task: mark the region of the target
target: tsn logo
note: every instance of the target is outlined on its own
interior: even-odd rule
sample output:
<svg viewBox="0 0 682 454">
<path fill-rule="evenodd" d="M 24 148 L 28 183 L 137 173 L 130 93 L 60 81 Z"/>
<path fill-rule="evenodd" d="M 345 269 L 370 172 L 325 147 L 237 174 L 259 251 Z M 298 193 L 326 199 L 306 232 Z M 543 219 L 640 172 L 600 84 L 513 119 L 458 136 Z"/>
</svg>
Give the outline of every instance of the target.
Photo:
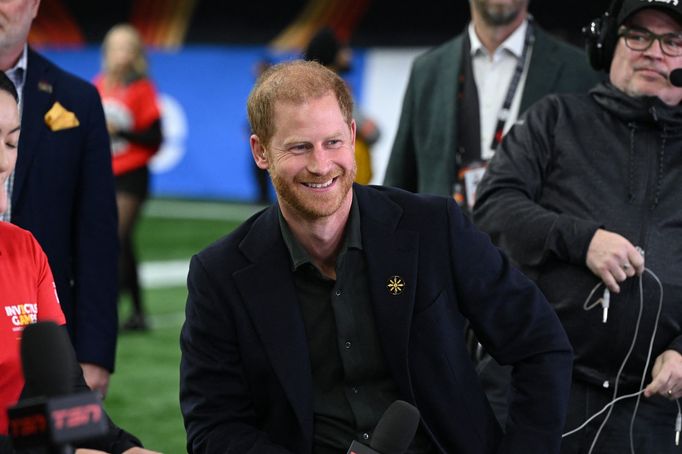
<svg viewBox="0 0 682 454">
<path fill-rule="evenodd" d="M 86 405 L 62 409 L 56 409 L 51 412 L 51 417 L 55 430 L 71 429 L 94 423 L 100 422 L 102 418 L 102 410 L 101 405 L 93 404 Z"/>
<path fill-rule="evenodd" d="M 35 435 L 47 432 L 47 422 L 45 416 L 42 414 L 34 414 L 10 420 L 10 434 L 14 437 L 19 437 Z"/>
<path fill-rule="evenodd" d="M 96 404 L 88 404 L 67 408 L 54 409 L 50 412 L 50 416 L 52 424 L 52 429 L 56 432 L 64 430 L 68 430 L 99 423 L 102 419 L 102 409 L 100 405 Z M 41 412 L 10 419 L 10 432 L 13 437 L 24 437 L 42 434 L 46 433 L 48 429 L 45 415 Z"/>
</svg>

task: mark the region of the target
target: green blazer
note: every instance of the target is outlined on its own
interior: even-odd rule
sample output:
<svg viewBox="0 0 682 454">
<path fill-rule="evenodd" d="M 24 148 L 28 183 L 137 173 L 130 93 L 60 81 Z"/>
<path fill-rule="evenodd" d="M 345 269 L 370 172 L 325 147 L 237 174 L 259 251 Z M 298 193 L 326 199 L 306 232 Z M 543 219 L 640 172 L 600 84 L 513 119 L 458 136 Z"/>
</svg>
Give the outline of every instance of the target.
<svg viewBox="0 0 682 454">
<path fill-rule="evenodd" d="M 457 104 L 456 100 L 457 80 L 460 69 L 463 33 L 453 39 L 417 58 L 413 64 L 403 103 L 401 116 L 383 184 L 402 188 L 411 191 L 450 196 L 455 182 L 456 170 L 455 153 L 458 147 Z M 549 93 L 574 92 L 585 92 L 601 80 L 601 76 L 590 67 L 586 57 L 579 49 L 559 41 L 535 26 L 535 41 L 520 106 L 521 114 L 532 104 Z"/>
</svg>

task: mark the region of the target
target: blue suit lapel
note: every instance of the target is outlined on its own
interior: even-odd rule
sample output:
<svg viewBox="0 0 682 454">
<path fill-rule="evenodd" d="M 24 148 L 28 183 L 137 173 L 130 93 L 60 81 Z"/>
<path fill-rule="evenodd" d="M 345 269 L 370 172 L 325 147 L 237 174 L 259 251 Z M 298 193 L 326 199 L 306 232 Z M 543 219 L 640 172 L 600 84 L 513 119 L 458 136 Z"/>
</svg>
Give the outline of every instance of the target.
<svg viewBox="0 0 682 454">
<path fill-rule="evenodd" d="M 23 91 L 23 107 L 21 123 L 21 130 L 18 156 L 15 173 L 15 179 L 12 194 L 12 204 L 17 203 L 29 173 L 32 162 L 39 151 L 38 144 L 42 143 L 42 136 L 50 131 L 44 123 L 44 116 L 50 108 L 53 102 L 54 81 L 53 76 L 50 72 L 48 62 L 34 52 L 29 48 L 26 79 Z"/>
<path fill-rule="evenodd" d="M 248 312 L 270 360 L 271 365 L 283 388 L 299 421 L 308 444 L 312 444 L 313 420 L 312 387 L 312 377 L 306 333 L 291 272 L 291 263 L 279 229 L 277 210 L 273 207 L 255 223 L 250 232 L 241 243 L 240 248 L 253 264 L 235 273 L 236 284 L 246 303 Z"/>
<path fill-rule="evenodd" d="M 403 210 L 399 206 L 375 190 L 356 186 L 356 193 L 361 211 L 363 247 L 365 251 L 369 272 L 370 292 L 377 328 L 386 360 L 393 377 L 406 398 L 412 398 L 408 364 L 408 348 L 417 281 L 418 255 L 419 238 L 416 232 L 397 228 Z M 403 290 L 397 294 L 392 293 L 389 287 L 391 280 L 400 280 L 404 285 Z"/>
</svg>

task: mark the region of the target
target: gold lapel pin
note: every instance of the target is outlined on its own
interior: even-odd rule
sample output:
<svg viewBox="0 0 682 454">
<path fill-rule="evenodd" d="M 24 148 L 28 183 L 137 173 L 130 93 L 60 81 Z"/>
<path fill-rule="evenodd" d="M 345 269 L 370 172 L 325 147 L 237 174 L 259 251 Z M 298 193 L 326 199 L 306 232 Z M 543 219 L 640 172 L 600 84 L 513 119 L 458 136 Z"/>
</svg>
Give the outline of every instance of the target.
<svg viewBox="0 0 682 454">
<path fill-rule="evenodd" d="M 52 85 L 49 83 L 44 81 L 40 81 L 39 83 L 38 81 L 38 90 L 44 92 L 48 93 L 52 93 L 53 89 Z"/>
<path fill-rule="evenodd" d="M 401 294 L 405 287 L 405 283 L 401 277 L 396 275 L 389 278 L 387 285 L 388 290 L 390 294 L 395 296 Z"/>
</svg>

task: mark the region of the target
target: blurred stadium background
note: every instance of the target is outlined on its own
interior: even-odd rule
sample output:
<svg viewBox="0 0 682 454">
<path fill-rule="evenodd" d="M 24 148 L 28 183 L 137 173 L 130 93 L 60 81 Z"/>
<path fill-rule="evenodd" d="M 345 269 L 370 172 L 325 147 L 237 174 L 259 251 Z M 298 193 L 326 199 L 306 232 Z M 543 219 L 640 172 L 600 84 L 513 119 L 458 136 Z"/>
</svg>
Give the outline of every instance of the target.
<svg viewBox="0 0 682 454">
<path fill-rule="evenodd" d="M 142 438 L 148 447 L 168 453 L 184 452 L 185 437 L 178 405 L 178 340 L 186 295 L 184 283 L 190 255 L 228 232 L 256 210 L 257 188 L 248 147 L 248 132 L 244 105 L 259 61 L 275 62 L 296 57 L 319 26 L 330 25 L 354 50 L 353 70 L 347 77 L 358 103 L 380 126 L 383 136 L 373 149 L 374 182 L 381 183 L 396 125 L 410 64 L 414 56 L 460 32 L 468 18 L 468 0 L 443 1 L 351 0 L 269 0 L 257 1 L 191 0 L 137 0 L 133 1 L 43 0 L 29 42 L 63 67 L 91 81 L 100 68 L 99 46 L 106 31 L 117 22 L 130 22 L 140 30 L 148 46 L 152 78 L 159 89 L 163 110 L 165 144 L 153 163 L 152 199 L 147 205 L 137 236 L 145 294 L 151 318 L 151 332 L 120 335 L 117 368 L 105 405 L 117 422 Z M 541 26 L 577 45 L 582 45 L 579 29 L 605 10 L 609 0 L 531 0 L 530 9 Z M 130 306 L 123 300 L 122 311 Z"/>
</svg>

